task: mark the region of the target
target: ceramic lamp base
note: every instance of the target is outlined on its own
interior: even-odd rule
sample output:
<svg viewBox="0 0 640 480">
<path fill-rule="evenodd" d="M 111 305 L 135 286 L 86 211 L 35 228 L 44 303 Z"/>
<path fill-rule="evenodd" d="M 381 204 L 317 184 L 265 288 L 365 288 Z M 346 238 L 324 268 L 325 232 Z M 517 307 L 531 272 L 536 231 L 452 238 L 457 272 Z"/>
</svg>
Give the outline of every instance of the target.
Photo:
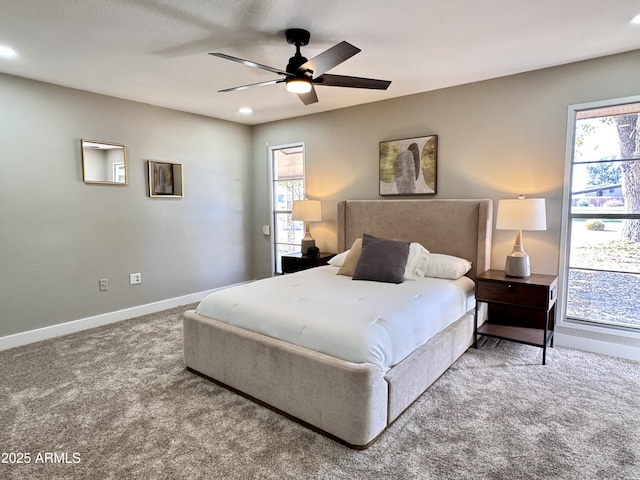
<svg viewBox="0 0 640 480">
<path fill-rule="evenodd" d="M 302 240 L 301 245 L 301 253 L 305 255 L 309 254 L 308 253 L 309 248 L 314 247 L 315 247 L 315 240 L 311 238 L 312 239 L 308 239 L 306 238 Z"/>
<path fill-rule="evenodd" d="M 505 269 L 505 275 L 512 277 L 526 278 L 530 276 L 530 264 L 529 257 L 526 253 L 525 255 L 520 254 L 516 255 L 508 255 L 506 260 Z"/>
</svg>

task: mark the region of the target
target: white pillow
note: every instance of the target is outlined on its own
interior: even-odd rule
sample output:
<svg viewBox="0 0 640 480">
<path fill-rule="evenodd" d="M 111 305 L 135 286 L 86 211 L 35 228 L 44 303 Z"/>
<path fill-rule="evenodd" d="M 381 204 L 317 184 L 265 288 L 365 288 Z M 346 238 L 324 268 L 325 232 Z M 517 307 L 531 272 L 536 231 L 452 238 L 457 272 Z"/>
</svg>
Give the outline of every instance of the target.
<svg viewBox="0 0 640 480">
<path fill-rule="evenodd" d="M 346 258 L 350 251 L 350 249 L 344 252 L 340 253 L 331 258 L 328 262 L 328 264 L 333 266 L 340 267 L 344 265 L 344 262 Z"/>
<path fill-rule="evenodd" d="M 471 269 L 472 265 L 468 260 L 458 257 L 441 254 L 430 253 L 426 262 L 426 266 L 424 276 L 445 279 L 452 279 L 454 280 L 462 277 Z"/>
<path fill-rule="evenodd" d="M 425 272 L 426 262 L 430 252 L 419 243 L 411 243 L 404 275 L 404 279 L 409 280 L 414 280 L 419 277 L 425 277 Z"/>
</svg>

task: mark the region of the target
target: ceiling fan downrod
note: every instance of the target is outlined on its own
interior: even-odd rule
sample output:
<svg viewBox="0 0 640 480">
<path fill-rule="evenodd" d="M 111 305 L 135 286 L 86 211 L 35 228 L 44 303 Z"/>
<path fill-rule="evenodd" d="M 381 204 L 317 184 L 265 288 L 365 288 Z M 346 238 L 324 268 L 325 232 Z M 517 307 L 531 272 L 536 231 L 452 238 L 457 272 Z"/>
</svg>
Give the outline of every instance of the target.
<svg viewBox="0 0 640 480">
<path fill-rule="evenodd" d="M 310 32 L 303 29 L 293 28 L 285 31 L 285 36 L 288 44 L 294 45 L 296 48 L 296 52 L 294 56 L 289 58 L 289 62 L 286 68 L 286 72 L 297 75 L 300 74 L 299 67 L 308 61 L 301 53 L 301 47 L 308 45 L 310 38 Z"/>
</svg>

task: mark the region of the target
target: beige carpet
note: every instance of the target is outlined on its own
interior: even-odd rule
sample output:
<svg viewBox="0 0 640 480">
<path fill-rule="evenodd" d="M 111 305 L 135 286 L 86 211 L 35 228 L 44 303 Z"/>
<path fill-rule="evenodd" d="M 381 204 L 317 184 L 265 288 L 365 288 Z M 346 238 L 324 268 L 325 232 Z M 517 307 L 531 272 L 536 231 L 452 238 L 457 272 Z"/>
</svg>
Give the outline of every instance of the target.
<svg viewBox="0 0 640 480">
<path fill-rule="evenodd" d="M 561 348 L 550 349 L 547 366 L 540 365 L 541 349 L 493 340 L 483 341 L 479 350 L 470 350 L 367 451 L 353 451 L 199 377 L 184 370 L 181 357 L 182 327 L 180 315 L 184 307 L 0 353 L 0 450 L 3 461 L 11 462 L 28 452 L 31 463 L 0 463 L 0 479 L 222 479 L 226 478 L 367 479 L 640 479 L 640 364 Z"/>
</svg>

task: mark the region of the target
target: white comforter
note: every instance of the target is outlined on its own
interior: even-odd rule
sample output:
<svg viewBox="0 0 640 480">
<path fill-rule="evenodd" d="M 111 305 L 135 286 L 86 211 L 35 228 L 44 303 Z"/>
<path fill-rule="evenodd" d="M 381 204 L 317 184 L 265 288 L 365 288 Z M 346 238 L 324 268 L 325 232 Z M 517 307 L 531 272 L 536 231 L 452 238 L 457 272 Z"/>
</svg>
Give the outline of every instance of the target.
<svg viewBox="0 0 640 480">
<path fill-rule="evenodd" d="M 336 275 L 338 267 L 326 266 L 262 280 L 213 292 L 196 307 L 199 314 L 355 363 L 369 363 L 377 365 L 385 372 L 473 307 L 474 282 L 465 276 L 455 281 L 430 278 L 406 281 L 400 285 L 368 281 L 355 281 L 350 277 Z"/>
</svg>

